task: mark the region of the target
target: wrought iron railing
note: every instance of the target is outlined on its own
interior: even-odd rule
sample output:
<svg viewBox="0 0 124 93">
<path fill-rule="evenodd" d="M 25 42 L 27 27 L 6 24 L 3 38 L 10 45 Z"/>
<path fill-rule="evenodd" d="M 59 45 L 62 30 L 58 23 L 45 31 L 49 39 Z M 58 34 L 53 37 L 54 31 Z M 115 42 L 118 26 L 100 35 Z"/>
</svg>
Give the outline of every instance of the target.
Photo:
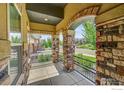
<svg viewBox="0 0 124 93">
<path fill-rule="evenodd" d="M 76 71 L 92 82 L 95 84 L 96 71 L 95 67 L 96 69 L 96 62 L 86 59 L 82 58 L 83 57 L 74 56 L 75 67 L 75 71 Z M 62 63 L 64 60 L 62 54 L 60 57 L 59 55 L 59 59 Z"/>
<path fill-rule="evenodd" d="M 78 72 L 86 78 L 95 84 L 96 71 L 95 67 L 96 69 L 96 62 L 86 59 L 82 58 L 83 57 L 74 56 L 74 61 L 76 65 L 75 70 Z M 78 60 L 77 61 L 77 59 L 78 59 Z"/>
</svg>

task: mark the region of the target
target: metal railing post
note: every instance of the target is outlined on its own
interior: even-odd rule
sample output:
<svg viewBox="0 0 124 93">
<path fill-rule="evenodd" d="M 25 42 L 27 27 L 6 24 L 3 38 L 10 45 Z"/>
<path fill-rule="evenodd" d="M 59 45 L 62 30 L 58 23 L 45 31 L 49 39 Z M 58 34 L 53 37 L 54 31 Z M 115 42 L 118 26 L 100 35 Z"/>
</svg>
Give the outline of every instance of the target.
<svg viewBox="0 0 124 93">
<path fill-rule="evenodd" d="M 93 67 L 96 64 L 96 62 L 87 59 L 85 59 L 81 57 L 78 57 L 78 56 L 74 56 L 75 65 L 79 67 L 82 69 L 82 71 L 79 71 L 78 69 L 75 68 L 75 71 L 76 71 L 95 84 L 95 76 L 96 76 L 96 70 Z M 87 66 L 86 65 L 85 62 L 86 62 L 91 65 L 91 67 Z M 61 56 L 59 57 L 60 60 L 63 61 L 64 59 Z M 81 62 L 79 61 L 80 58 Z M 76 59 L 78 59 L 78 61 Z M 83 62 L 81 63 L 81 62 Z"/>
</svg>

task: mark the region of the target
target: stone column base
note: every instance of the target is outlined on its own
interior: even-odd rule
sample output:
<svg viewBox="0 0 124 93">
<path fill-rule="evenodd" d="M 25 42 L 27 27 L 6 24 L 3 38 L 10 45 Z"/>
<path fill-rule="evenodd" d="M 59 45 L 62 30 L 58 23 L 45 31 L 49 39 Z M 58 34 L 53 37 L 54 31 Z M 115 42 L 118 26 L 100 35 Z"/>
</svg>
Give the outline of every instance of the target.
<svg viewBox="0 0 124 93">
<path fill-rule="evenodd" d="M 74 69 L 74 64 L 64 64 L 63 70 L 67 72 L 72 72 Z"/>
</svg>

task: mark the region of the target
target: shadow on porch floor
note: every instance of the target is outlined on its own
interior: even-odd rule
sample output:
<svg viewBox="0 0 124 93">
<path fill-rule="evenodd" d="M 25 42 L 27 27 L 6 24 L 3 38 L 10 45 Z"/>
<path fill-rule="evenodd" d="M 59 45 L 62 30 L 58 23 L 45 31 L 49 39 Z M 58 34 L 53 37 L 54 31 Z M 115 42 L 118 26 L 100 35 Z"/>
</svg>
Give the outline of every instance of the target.
<svg viewBox="0 0 124 93">
<path fill-rule="evenodd" d="M 69 73 L 68 73 L 64 71 L 63 70 L 63 66 L 62 62 L 55 63 L 49 62 L 47 63 L 42 64 L 36 63 L 32 63 L 32 67 L 30 71 L 30 74 L 28 80 L 28 85 L 94 85 L 93 83 L 88 80 L 79 73 L 75 71 L 75 70 Z"/>
</svg>

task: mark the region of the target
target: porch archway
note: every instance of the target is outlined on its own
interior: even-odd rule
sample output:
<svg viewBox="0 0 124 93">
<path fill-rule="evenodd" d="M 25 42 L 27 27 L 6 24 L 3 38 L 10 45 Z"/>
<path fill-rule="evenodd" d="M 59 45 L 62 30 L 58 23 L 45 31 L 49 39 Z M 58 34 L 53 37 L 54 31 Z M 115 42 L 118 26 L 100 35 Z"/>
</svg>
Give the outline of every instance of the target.
<svg viewBox="0 0 124 93">
<path fill-rule="evenodd" d="M 74 31 L 73 31 L 76 26 L 77 28 L 77 24 L 78 26 L 82 21 L 83 20 L 86 18 L 87 21 L 87 16 L 90 16 L 90 19 L 96 18 L 95 17 L 97 14 L 99 10 L 100 6 L 91 6 L 93 7 L 89 7 L 82 10 L 78 12 L 72 17 L 68 23 L 68 24 L 64 29 L 63 33 L 65 34 L 63 34 L 64 40 L 63 45 L 64 53 L 63 51 L 64 55 L 64 60 L 65 58 L 64 63 L 66 69 L 69 70 L 69 71 L 74 69 L 74 60 L 73 55 L 75 50 L 74 39 Z"/>
</svg>

